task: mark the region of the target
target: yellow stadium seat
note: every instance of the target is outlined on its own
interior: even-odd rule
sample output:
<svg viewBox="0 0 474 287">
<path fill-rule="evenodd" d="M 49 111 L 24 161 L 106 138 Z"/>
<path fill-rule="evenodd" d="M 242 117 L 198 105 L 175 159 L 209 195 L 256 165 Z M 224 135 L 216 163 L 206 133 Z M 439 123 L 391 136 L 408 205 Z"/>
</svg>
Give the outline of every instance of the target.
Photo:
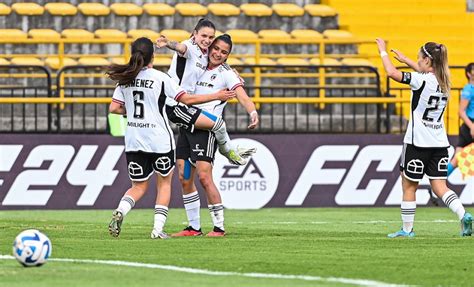
<svg viewBox="0 0 474 287">
<path fill-rule="evenodd" d="M 240 9 L 234 5 L 229 3 L 212 3 L 207 6 L 207 7 L 211 13 L 217 16 L 239 16 L 240 14 Z"/>
<path fill-rule="evenodd" d="M 44 62 L 46 66 L 50 67 L 52 69 L 57 70 L 63 67 L 59 65 L 59 57 L 55 56 L 53 57 L 47 57 Z M 63 66 L 72 66 L 77 65 L 77 61 L 76 61 L 73 59 L 68 57 L 64 57 L 63 60 Z"/>
<path fill-rule="evenodd" d="M 347 31 L 341 30 L 334 30 L 328 29 L 323 32 L 323 34 L 326 38 L 331 39 L 348 39 L 353 38 L 353 34 Z"/>
<path fill-rule="evenodd" d="M 9 65 L 10 64 L 10 60 L 9 62 L 8 60 L 4 58 L 0 58 L 0 65 Z"/>
<path fill-rule="evenodd" d="M 259 64 L 262 65 L 276 65 L 276 62 L 273 60 L 269 58 L 261 57 L 259 60 Z M 256 61 L 255 57 L 244 58 L 244 63 L 248 65 L 256 65 Z"/>
<path fill-rule="evenodd" d="M 183 16 L 204 16 L 208 14 L 208 9 L 200 4 L 198 3 L 180 3 L 176 5 L 175 4 L 175 9 Z"/>
<path fill-rule="evenodd" d="M 161 34 L 167 37 L 168 39 L 176 41 L 182 41 L 190 38 L 191 34 L 187 31 L 179 29 L 164 29 L 166 30 L 162 30 L 160 34 Z"/>
<path fill-rule="evenodd" d="M 336 16 L 337 14 L 336 10 L 330 6 L 326 5 L 318 4 L 308 4 L 304 6 L 305 11 L 310 15 L 314 17 L 325 17 Z"/>
<path fill-rule="evenodd" d="M 96 30 L 94 34 L 95 34 L 97 38 L 104 39 L 125 39 L 127 38 L 127 34 L 117 29 L 100 29 Z"/>
<path fill-rule="evenodd" d="M 337 59 L 331 58 L 325 58 L 323 61 L 323 65 L 327 65 L 336 66 L 343 65 Z M 309 61 L 311 65 L 320 65 L 321 62 L 319 58 L 313 58 Z"/>
<path fill-rule="evenodd" d="M 146 13 L 152 16 L 171 16 L 175 14 L 175 8 L 167 4 L 163 3 L 148 3 L 143 5 L 143 9 L 144 9 Z"/>
<path fill-rule="evenodd" d="M 239 59 L 235 57 L 229 57 L 226 62 L 228 65 L 233 66 L 243 65 L 243 62 Z"/>
<path fill-rule="evenodd" d="M 82 39 L 86 40 L 90 39 L 94 39 L 94 35 L 93 33 L 83 29 L 66 29 L 62 31 L 61 34 L 63 38 L 72 39 Z"/>
<path fill-rule="evenodd" d="M 42 39 L 53 40 L 60 39 L 61 37 L 61 35 L 57 32 L 55 30 L 49 29 L 30 29 L 28 33 L 29 36 L 34 39 Z"/>
<path fill-rule="evenodd" d="M 123 65 L 128 63 L 128 59 L 124 59 L 126 58 L 123 56 L 114 56 L 116 57 L 111 57 L 111 62 L 112 64 Z"/>
<path fill-rule="evenodd" d="M 367 59 L 357 58 L 346 58 L 341 61 L 343 65 L 354 66 L 369 66 L 374 67 L 374 64 L 368 60 Z"/>
<path fill-rule="evenodd" d="M 106 16 L 110 14 L 110 8 L 101 3 L 82 3 L 78 5 L 78 7 L 79 11 L 83 14 L 87 16 Z"/>
<path fill-rule="evenodd" d="M 250 30 L 240 29 L 233 29 L 226 31 L 227 35 L 228 33 L 234 41 L 237 40 L 254 40 L 258 39 L 258 35 L 254 32 Z"/>
<path fill-rule="evenodd" d="M 296 39 L 323 39 L 323 35 L 317 31 L 316 30 L 306 29 L 295 29 L 289 34 Z"/>
<path fill-rule="evenodd" d="M 113 13 L 119 16 L 138 16 L 143 14 L 143 8 L 133 3 L 115 3 L 109 6 Z"/>
<path fill-rule="evenodd" d="M 291 3 L 278 3 L 272 5 L 272 9 L 274 10 L 277 15 L 284 17 L 296 17 L 303 16 L 305 12 L 304 9 L 295 4 Z"/>
<path fill-rule="evenodd" d="M 277 59 L 277 64 L 280 65 L 284 65 L 286 66 L 291 65 L 304 66 L 309 65 L 308 61 L 304 59 L 300 58 L 289 58 L 283 57 Z"/>
<path fill-rule="evenodd" d="M 36 3 L 30 2 L 27 2 L 23 3 L 16 3 L 11 6 L 12 10 L 19 15 L 32 16 L 42 15 L 44 12 L 44 8 L 38 4 Z"/>
<path fill-rule="evenodd" d="M 93 56 L 83 56 L 85 57 L 81 57 L 78 61 L 78 64 L 88 66 L 105 66 L 110 65 L 110 62 L 106 59 L 101 57 Z"/>
<path fill-rule="evenodd" d="M 26 33 L 21 30 L 17 29 L 0 29 L 0 34 L 3 40 L 4 39 L 25 39 L 29 36 Z"/>
<path fill-rule="evenodd" d="M 44 62 L 39 59 L 35 57 L 13 57 L 11 60 L 11 64 L 14 65 L 34 65 L 43 66 L 44 64 Z"/>
<path fill-rule="evenodd" d="M 267 30 L 260 30 L 258 33 L 258 34 L 262 39 L 277 40 L 288 40 L 292 37 L 286 32 L 281 30 L 273 29 L 269 29 Z"/>
<path fill-rule="evenodd" d="M 166 66 L 170 66 L 171 64 L 172 59 L 168 57 L 155 57 L 154 61 L 154 65 Z"/>
<path fill-rule="evenodd" d="M 11 12 L 11 8 L 8 6 L 2 3 L 0 3 L 0 16 L 9 15 Z"/>
<path fill-rule="evenodd" d="M 44 7 L 47 12 L 52 15 L 57 16 L 71 16 L 76 15 L 78 10 L 76 7 L 69 3 L 47 3 Z"/>
<path fill-rule="evenodd" d="M 128 36 L 129 36 L 134 39 L 136 39 L 142 37 L 146 37 L 152 40 L 153 42 L 160 37 L 160 34 L 152 30 L 148 29 L 133 29 L 128 31 Z"/>
<path fill-rule="evenodd" d="M 242 4 L 240 7 L 244 14 L 248 16 L 261 17 L 270 16 L 273 14 L 273 10 L 271 8 L 264 4 L 258 3 L 245 3 L 247 4 Z"/>
</svg>

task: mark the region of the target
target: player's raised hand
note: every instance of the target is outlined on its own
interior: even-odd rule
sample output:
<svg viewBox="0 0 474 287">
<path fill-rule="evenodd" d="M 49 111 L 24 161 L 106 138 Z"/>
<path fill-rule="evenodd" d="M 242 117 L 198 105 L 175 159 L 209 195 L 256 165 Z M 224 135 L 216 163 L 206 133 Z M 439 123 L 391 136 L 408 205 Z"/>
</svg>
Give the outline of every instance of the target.
<svg viewBox="0 0 474 287">
<path fill-rule="evenodd" d="M 167 43 L 168 45 L 168 40 L 165 35 L 160 35 L 160 37 L 156 40 L 156 44 L 155 42 L 157 48 L 161 48 L 166 47 Z"/>
<path fill-rule="evenodd" d="M 226 101 L 236 97 L 236 95 L 235 91 L 230 91 L 226 89 L 224 89 L 217 92 L 217 96 L 218 100 L 222 101 Z"/>
<path fill-rule="evenodd" d="M 380 53 L 381 52 L 386 51 L 386 45 L 385 41 L 381 38 L 376 38 L 376 42 Z"/>
<path fill-rule="evenodd" d="M 399 51 L 395 49 L 391 49 L 391 53 L 392 51 L 395 55 L 394 58 L 400 62 L 402 63 L 406 63 L 406 59 L 407 59 L 405 55 Z"/>
</svg>

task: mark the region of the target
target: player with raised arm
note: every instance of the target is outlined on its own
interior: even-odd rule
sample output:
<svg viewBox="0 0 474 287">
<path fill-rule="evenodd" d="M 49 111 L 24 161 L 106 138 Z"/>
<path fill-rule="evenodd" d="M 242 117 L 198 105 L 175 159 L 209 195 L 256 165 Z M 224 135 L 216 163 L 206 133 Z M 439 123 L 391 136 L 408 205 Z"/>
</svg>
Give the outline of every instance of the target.
<svg viewBox="0 0 474 287">
<path fill-rule="evenodd" d="M 215 26 L 209 19 L 200 19 L 193 31 L 192 36 L 188 39 L 180 43 L 169 40 L 163 35 L 156 41 L 156 47 L 161 48 L 166 47 L 176 52 L 173 56 L 171 64 L 168 73 L 186 92 L 193 94 L 195 91 L 197 81 L 205 71 L 208 63 L 208 49 L 215 37 Z M 244 148 L 234 147 L 226 130 L 225 122 L 209 113 L 206 112 L 202 113 L 216 121 L 215 127 L 211 130 L 215 133 L 220 153 L 227 157 L 231 163 L 238 165 L 245 165 L 247 161 L 245 158 L 251 155 L 255 152 L 255 148 Z M 170 120 L 174 123 L 175 116 L 170 114 Z M 200 129 L 208 129 L 207 126 L 203 128 L 195 126 Z"/>
<path fill-rule="evenodd" d="M 124 65 L 111 65 L 106 74 L 117 83 L 109 109 L 110 113 L 126 114 L 128 119 L 127 128 L 125 135 L 125 150 L 129 175 L 133 186 L 127 190 L 113 214 L 109 227 L 110 234 L 115 237 L 119 236 L 123 219 L 136 203 L 145 193 L 149 184 L 149 179 L 155 171 L 158 175 L 157 184 L 157 195 L 155 205 L 155 212 L 154 227 L 151 233 L 151 238 L 168 238 L 167 234 L 162 231 L 167 218 L 171 189 L 172 172 L 175 166 L 175 143 L 173 133 L 168 123 L 167 109 L 172 109 L 176 107 L 175 102 L 177 100 L 189 103 L 198 103 L 213 100 L 226 100 L 234 95 L 230 92 L 220 92 L 198 97 L 188 94 L 173 81 L 169 75 L 153 69 L 154 51 L 154 43 L 146 38 L 139 38 L 132 43 L 132 54 L 129 62 Z M 215 123 L 200 114 L 200 109 L 196 108 L 193 114 L 194 120 L 189 119 L 190 124 L 199 120 L 211 126 Z"/>
<path fill-rule="evenodd" d="M 447 54 L 447 49 L 445 45 L 432 42 L 428 42 L 421 47 L 418 53 L 418 61 L 414 62 L 396 50 L 392 50 L 395 54 L 396 59 L 414 69 L 416 72 L 402 72 L 396 69 L 387 54 L 385 41 L 380 38 L 376 40 L 385 71 L 390 78 L 398 82 L 410 85 L 412 90 L 411 105 L 411 115 L 405 136 L 400 168 L 402 179 L 403 197 L 401 207 L 402 229 L 394 233 L 388 234 L 388 238 L 405 237 L 415 237 L 413 229 L 416 206 L 416 189 L 425 174 L 429 179 L 431 187 L 436 195 L 443 200 L 449 209 L 457 215 L 461 225 L 461 236 L 472 236 L 472 215 L 466 211 L 456 193 L 448 188 L 446 183 L 448 159 L 448 150 L 449 144 L 444 124 L 443 116 L 450 94 L 450 84 Z"/>
<path fill-rule="evenodd" d="M 194 181 L 196 173 L 205 191 L 207 196 L 209 210 L 213 224 L 213 230 L 206 236 L 220 237 L 225 235 L 224 220 L 224 209 L 219 191 L 213 180 L 212 170 L 216 146 L 214 133 L 207 131 L 197 130 L 192 133 L 180 128 L 177 147 L 177 162 L 183 190 L 183 199 L 189 224 L 183 231 L 172 235 L 177 237 L 184 236 L 195 236 L 202 235 L 199 212 L 200 208 L 200 199 Z M 203 94 L 211 93 L 223 89 L 227 89 L 235 91 L 239 102 L 246 110 L 250 116 L 249 129 L 253 129 L 258 125 L 259 119 L 254 104 L 245 91 L 239 78 L 226 63 L 225 63 L 232 49 L 232 41 L 230 35 L 224 34 L 215 39 L 209 49 L 209 62 L 203 75 L 198 79 L 195 92 Z M 196 106 L 204 110 L 221 117 L 227 102 L 216 100 L 196 105 Z M 194 162 L 193 166 L 189 165 L 189 161 Z"/>
</svg>

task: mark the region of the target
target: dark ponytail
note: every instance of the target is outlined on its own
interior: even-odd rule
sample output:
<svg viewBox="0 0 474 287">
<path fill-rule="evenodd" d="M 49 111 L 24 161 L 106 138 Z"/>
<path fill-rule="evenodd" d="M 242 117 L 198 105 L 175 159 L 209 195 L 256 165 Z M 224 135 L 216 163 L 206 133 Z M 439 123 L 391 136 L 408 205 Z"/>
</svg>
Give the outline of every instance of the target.
<svg viewBox="0 0 474 287">
<path fill-rule="evenodd" d="M 432 42 L 429 42 L 424 45 L 420 49 L 424 56 L 430 59 L 439 85 L 443 93 L 449 93 L 451 88 L 450 75 L 448 63 L 447 49 L 445 45 Z"/>
<path fill-rule="evenodd" d="M 153 43 L 150 39 L 142 37 L 143 38 L 139 38 L 132 43 L 132 54 L 128 63 L 123 65 L 114 64 L 108 67 L 106 74 L 120 85 L 126 85 L 131 83 L 136 77 L 143 67 L 147 66 L 151 62 L 153 55 L 154 51 L 154 47 Z"/>
<path fill-rule="evenodd" d="M 198 32 L 201 29 L 205 27 L 207 27 L 213 29 L 215 31 L 216 29 L 214 23 L 206 18 L 201 18 L 198 22 L 193 31 L 193 34 L 191 36 Z"/>
<path fill-rule="evenodd" d="M 474 63 L 470 63 L 466 66 L 465 70 L 465 74 L 468 81 L 470 81 L 471 80 L 468 74 L 469 73 L 471 73 L 474 69 Z"/>
<path fill-rule="evenodd" d="M 218 41 L 222 41 L 229 45 L 229 54 L 232 51 L 233 43 L 230 35 L 228 34 L 223 34 L 215 38 L 213 42 L 210 47 L 212 48 L 215 44 Z"/>
</svg>

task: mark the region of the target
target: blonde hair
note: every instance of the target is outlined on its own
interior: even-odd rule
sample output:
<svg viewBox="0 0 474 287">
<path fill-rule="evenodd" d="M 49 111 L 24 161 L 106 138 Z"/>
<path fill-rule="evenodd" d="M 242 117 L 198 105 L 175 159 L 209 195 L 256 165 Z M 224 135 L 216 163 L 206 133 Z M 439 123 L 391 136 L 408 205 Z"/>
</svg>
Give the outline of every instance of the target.
<svg viewBox="0 0 474 287">
<path fill-rule="evenodd" d="M 422 46 L 421 51 L 424 56 L 430 58 L 435 75 L 442 92 L 449 93 L 451 88 L 450 75 L 448 63 L 447 50 L 446 46 L 442 44 L 438 44 L 434 42 L 428 42 Z"/>
</svg>

